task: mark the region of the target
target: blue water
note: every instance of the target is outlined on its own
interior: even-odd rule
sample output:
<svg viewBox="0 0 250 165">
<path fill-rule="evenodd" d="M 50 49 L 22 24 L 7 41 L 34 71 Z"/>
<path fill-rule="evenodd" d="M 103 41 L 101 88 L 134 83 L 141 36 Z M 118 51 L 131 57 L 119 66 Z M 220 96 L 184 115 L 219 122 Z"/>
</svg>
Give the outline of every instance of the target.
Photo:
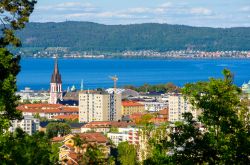
<svg viewBox="0 0 250 165">
<path fill-rule="evenodd" d="M 239 85 L 250 80 L 250 60 L 242 59 L 222 59 L 218 60 L 208 59 L 182 60 L 184 59 L 162 60 L 156 60 L 148 59 L 144 60 L 118 59 L 58 59 L 59 69 L 62 76 L 63 85 L 64 91 L 69 86 L 75 85 L 79 90 L 81 79 L 83 79 L 85 89 L 104 88 L 112 87 L 113 83 L 109 76 L 117 75 L 119 79 L 118 82 L 118 86 L 122 87 L 124 85 L 133 85 L 138 86 L 145 83 L 154 84 L 172 82 L 178 86 L 182 86 L 186 83 L 206 80 L 210 77 L 218 78 L 223 76 L 221 73 L 224 68 L 228 68 L 234 73 L 235 83 Z M 17 79 L 19 91 L 25 87 L 30 87 L 33 89 L 48 89 L 52 72 L 53 71 L 54 59 L 39 59 L 25 58 L 21 60 L 21 71 Z"/>
</svg>

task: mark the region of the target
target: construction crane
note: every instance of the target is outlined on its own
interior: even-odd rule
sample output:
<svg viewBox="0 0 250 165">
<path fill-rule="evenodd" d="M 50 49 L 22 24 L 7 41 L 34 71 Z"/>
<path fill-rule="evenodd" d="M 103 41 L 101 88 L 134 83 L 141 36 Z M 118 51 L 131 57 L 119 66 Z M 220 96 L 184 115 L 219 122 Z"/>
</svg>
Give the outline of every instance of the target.
<svg viewBox="0 0 250 165">
<path fill-rule="evenodd" d="M 118 78 L 115 74 L 115 76 L 110 76 L 108 77 L 114 81 L 114 93 L 116 93 L 116 89 L 117 85 L 116 87 L 118 79 Z"/>
</svg>

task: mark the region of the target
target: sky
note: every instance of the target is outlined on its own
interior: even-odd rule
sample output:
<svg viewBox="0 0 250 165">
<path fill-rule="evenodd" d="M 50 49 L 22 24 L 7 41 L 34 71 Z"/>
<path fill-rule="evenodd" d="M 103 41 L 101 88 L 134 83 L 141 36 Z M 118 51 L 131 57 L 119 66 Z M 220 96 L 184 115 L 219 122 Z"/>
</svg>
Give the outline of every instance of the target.
<svg viewBox="0 0 250 165">
<path fill-rule="evenodd" d="M 154 23 L 161 23 L 176 24 L 196 26 L 217 27 L 237 27 L 241 26 L 246 27 L 250 27 L 250 0 L 39 0 L 35 7 L 35 11 L 32 13 L 31 22 L 52 22 L 75 21 L 87 21 L 110 25 L 123 24 Z"/>
</svg>

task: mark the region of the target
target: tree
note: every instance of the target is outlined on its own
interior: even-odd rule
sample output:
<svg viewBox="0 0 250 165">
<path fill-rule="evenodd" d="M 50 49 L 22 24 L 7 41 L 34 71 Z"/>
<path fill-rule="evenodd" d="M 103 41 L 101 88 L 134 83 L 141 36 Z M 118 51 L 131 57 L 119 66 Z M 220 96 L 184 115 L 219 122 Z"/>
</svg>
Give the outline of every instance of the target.
<svg viewBox="0 0 250 165">
<path fill-rule="evenodd" d="M 137 163 L 137 154 L 135 146 L 132 144 L 127 143 L 129 142 L 121 142 L 120 144 L 119 142 L 118 149 L 118 159 L 121 164 L 122 165 L 136 165 Z"/>
<path fill-rule="evenodd" d="M 249 154 L 250 155 L 249 147 L 250 149 L 249 120 L 249 111 L 245 105 L 247 105 L 240 99 L 241 91 L 237 86 L 233 84 L 233 77 L 229 70 L 223 70 L 224 79 L 216 79 L 212 78 L 207 82 L 199 82 L 191 84 L 186 84 L 182 91 L 186 97 L 194 107 L 202 112 L 197 121 L 194 121 L 191 113 L 183 113 L 184 121 L 176 123 L 175 125 L 168 128 L 170 132 L 169 138 L 167 137 L 163 140 L 150 142 L 153 147 L 153 155 L 144 161 L 144 164 L 231 164 L 250 164 Z M 205 129 L 201 130 L 198 126 L 202 124 Z"/>
<path fill-rule="evenodd" d="M 52 138 L 59 135 L 62 136 L 64 136 L 70 133 L 71 131 L 71 129 L 69 125 L 65 123 L 61 123 L 51 122 L 53 123 L 49 123 L 46 128 L 46 132 L 49 138 Z"/>
<path fill-rule="evenodd" d="M 37 165 L 51 164 L 50 160 L 51 146 L 49 140 L 45 135 L 45 134 L 40 132 L 33 134 L 35 135 L 30 136 L 20 129 L 17 129 L 14 133 L 10 133 L 8 132 L 0 136 L 0 160 L 1 164 L 5 165 L 12 164 L 24 164 L 28 165 L 39 164 Z"/>
<path fill-rule="evenodd" d="M 196 134 L 195 138 L 201 137 L 202 143 L 196 142 L 194 147 L 197 147 L 202 149 L 199 154 L 203 152 L 202 160 L 212 164 L 226 164 L 230 163 L 237 164 L 246 164 L 250 163 L 249 154 L 250 156 L 250 149 L 249 121 L 246 122 L 245 119 L 249 119 L 249 114 L 247 108 L 244 104 L 240 99 L 241 90 L 237 86 L 233 84 L 233 76 L 230 71 L 225 69 L 223 72 L 224 76 L 224 79 L 217 79 L 211 78 L 209 82 L 200 82 L 192 84 L 188 84 L 184 86 L 183 92 L 188 98 L 191 103 L 198 109 L 201 109 L 202 113 L 198 120 L 205 126 L 206 130 L 205 134 Z M 186 130 L 190 133 L 195 130 L 191 126 L 191 130 Z M 186 137 L 187 141 L 190 137 Z M 184 147 L 184 151 L 188 148 Z M 199 163 L 198 159 L 195 163 Z M 208 153 L 206 151 L 212 151 Z M 198 157 L 193 155 L 192 155 L 194 157 Z"/>
<path fill-rule="evenodd" d="M 9 121 L 15 119 L 21 119 L 21 113 L 16 110 L 17 102 L 20 98 L 14 95 L 17 89 L 16 84 L 16 77 L 20 70 L 19 62 L 20 60 L 20 56 L 15 56 L 5 48 L 10 44 L 16 46 L 20 46 L 20 40 L 15 37 L 14 32 L 17 30 L 24 28 L 25 23 L 27 23 L 29 19 L 28 19 L 33 10 L 36 1 L 32 0 L 31 1 L 27 0 L 0 0 L 0 31 L 1 29 L 0 36 L 0 73 L 1 71 L 0 78 L 0 114 L 1 112 L 0 121 L 0 134 L 9 127 Z"/>
<path fill-rule="evenodd" d="M 59 156 L 60 148 L 58 148 L 62 146 L 62 143 L 53 143 L 55 144 L 51 144 L 51 151 L 50 158 L 50 162 L 55 165 L 60 163 L 58 163 L 59 159 Z"/>
<path fill-rule="evenodd" d="M 93 165 L 97 165 L 102 164 L 102 165 L 107 163 L 107 160 L 105 156 L 104 150 L 104 146 L 96 144 L 96 143 L 92 144 L 88 144 L 87 147 L 86 151 L 83 156 L 83 164 Z"/>
<path fill-rule="evenodd" d="M 3 48 L 10 44 L 14 45 L 15 46 L 20 46 L 21 44 L 20 40 L 16 37 L 14 32 L 17 30 L 24 28 L 26 23 L 29 21 L 29 17 L 33 11 L 36 0 L 1 0 L 0 3 L 0 20 L 1 30 L 2 32 L 0 38 L 0 48 Z"/>
<path fill-rule="evenodd" d="M 13 55 L 8 51 L 4 48 L 0 48 L 0 73 L 1 71 L 0 78 L 0 114 L 1 112 L 0 119 L 0 133 L 1 135 L 2 131 L 8 129 L 8 128 L 10 124 L 10 120 L 19 119 L 21 119 L 21 114 L 20 112 L 16 110 L 17 103 L 19 99 L 20 98 L 15 95 L 16 89 L 17 91 L 16 82 L 16 77 L 20 69 L 19 64 L 20 57 L 13 58 Z"/>
</svg>

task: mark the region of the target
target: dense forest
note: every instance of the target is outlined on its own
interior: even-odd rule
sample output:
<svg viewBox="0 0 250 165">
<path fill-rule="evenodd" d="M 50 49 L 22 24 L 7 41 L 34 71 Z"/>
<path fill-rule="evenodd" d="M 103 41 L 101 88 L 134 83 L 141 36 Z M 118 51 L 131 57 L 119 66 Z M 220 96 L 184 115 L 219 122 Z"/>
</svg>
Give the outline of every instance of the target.
<svg viewBox="0 0 250 165">
<path fill-rule="evenodd" d="M 158 51 L 181 50 L 191 49 L 194 50 L 215 51 L 220 50 L 220 51 L 233 50 L 250 50 L 250 27 L 226 28 L 193 27 L 181 25 L 157 24 L 153 23 L 126 25 L 105 25 L 88 22 L 77 22 L 67 21 L 69 22 L 53 23 L 31 23 L 27 24 L 26 28 L 17 34 L 22 40 L 23 48 L 34 48 L 61 47 L 66 47 L 73 51 L 88 51 L 92 50 L 97 51 L 111 51 L 116 52 L 128 50 L 153 50 Z"/>
</svg>

